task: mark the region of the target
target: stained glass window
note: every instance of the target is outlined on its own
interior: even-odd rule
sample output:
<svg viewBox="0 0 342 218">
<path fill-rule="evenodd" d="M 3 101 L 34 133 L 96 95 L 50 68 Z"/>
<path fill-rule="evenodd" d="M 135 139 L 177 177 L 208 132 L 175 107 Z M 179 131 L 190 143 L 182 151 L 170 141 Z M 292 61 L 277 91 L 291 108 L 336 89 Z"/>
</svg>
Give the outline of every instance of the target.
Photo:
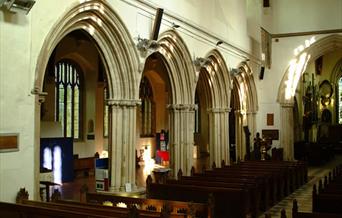
<svg viewBox="0 0 342 218">
<path fill-rule="evenodd" d="M 62 61 L 55 65 L 55 80 L 56 90 L 55 94 L 56 104 L 56 110 L 55 119 L 61 123 L 64 137 L 72 137 L 75 139 L 81 139 L 80 122 L 80 95 L 81 97 L 80 88 L 80 79 L 79 68 L 74 64 L 70 62 L 66 61 Z"/>
<path fill-rule="evenodd" d="M 155 104 L 153 100 L 153 93 L 151 85 L 149 81 L 146 77 L 144 77 L 141 82 L 140 87 L 140 98 L 142 102 L 140 109 L 141 119 L 141 135 L 144 136 L 152 136 L 155 132 Z"/>
</svg>

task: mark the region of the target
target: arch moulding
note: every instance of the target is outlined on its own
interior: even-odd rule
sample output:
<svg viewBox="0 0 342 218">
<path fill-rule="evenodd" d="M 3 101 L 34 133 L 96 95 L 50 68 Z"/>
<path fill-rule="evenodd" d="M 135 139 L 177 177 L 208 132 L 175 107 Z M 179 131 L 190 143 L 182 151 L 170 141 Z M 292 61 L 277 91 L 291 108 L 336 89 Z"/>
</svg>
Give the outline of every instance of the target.
<svg viewBox="0 0 342 218">
<path fill-rule="evenodd" d="M 95 0 L 91 0 L 72 5 L 70 9 L 61 17 L 56 22 L 49 32 L 44 41 L 38 57 L 36 71 L 33 93 L 37 95 L 36 102 L 38 102 L 40 93 L 42 93 L 45 71 L 50 57 L 57 44 L 68 34 L 76 30 L 82 30 L 91 36 L 98 47 L 99 52 L 103 61 L 108 81 L 108 87 L 109 95 L 108 104 L 110 105 L 111 123 L 112 128 L 111 141 L 109 147 L 109 152 L 111 163 L 109 167 L 114 166 L 116 170 L 111 172 L 111 188 L 116 189 L 122 188 L 126 182 L 135 184 L 135 134 L 128 131 L 130 129 L 135 129 L 136 111 L 136 105 L 138 104 L 139 90 L 139 74 L 138 70 L 139 62 L 139 58 L 133 41 L 128 30 L 121 19 L 106 1 Z M 37 145 L 35 149 L 35 170 L 36 178 L 39 178 L 39 164 L 40 112 L 40 104 L 36 104 L 35 108 L 35 144 Z M 35 181 L 35 193 L 38 193 L 39 187 L 39 182 Z"/>
<path fill-rule="evenodd" d="M 189 175 L 192 165 L 193 159 L 192 159 L 194 139 L 193 135 L 194 127 L 194 113 L 195 109 L 194 98 L 194 91 L 196 83 L 195 71 L 189 51 L 184 41 L 179 34 L 175 30 L 171 29 L 164 32 L 159 36 L 158 45 L 154 52 L 159 53 L 167 69 L 169 79 L 171 88 L 171 93 L 168 107 L 169 111 L 170 154 L 170 166 L 175 177 L 179 169 L 183 170 L 183 175 Z"/>
</svg>

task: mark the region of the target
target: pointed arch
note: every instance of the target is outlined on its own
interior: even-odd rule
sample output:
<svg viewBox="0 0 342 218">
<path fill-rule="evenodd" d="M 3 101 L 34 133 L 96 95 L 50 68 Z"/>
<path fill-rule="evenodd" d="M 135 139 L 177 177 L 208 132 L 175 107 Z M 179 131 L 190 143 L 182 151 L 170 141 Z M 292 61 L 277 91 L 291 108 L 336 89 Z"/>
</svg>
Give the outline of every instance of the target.
<svg viewBox="0 0 342 218">
<path fill-rule="evenodd" d="M 67 35 L 76 30 L 81 30 L 85 32 L 93 39 L 97 46 L 104 66 L 108 81 L 108 93 L 109 97 L 107 102 L 110 106 L 110 117 L 112 129 L 110 137 L 109 147 L 111 160 L 111 165 L 117 168 L 111 171 L 111 183 L 110 185 L 113 190 L 118 190 L 124 186 L 127 182 L 135 184 L 135 136 L 128 130 L 135 129 L 136 111 L 139 95 L 139 58 L 133 41 L 128 30 L 119 16 L 111 7 L 107 1 L 95 0 L 90 0 L 75 4 L 61 16 L 49 32 L 46 37 L 39 54 L 37 61 L 33 93 L 39 95 L 42 93 L 45 71 L 50 57 L 58 43 Z M 40 110 L 40 96 L 36 97 L 35 116 L 35 143 L 36 147 L 35 158 L 35 170 L 36 178 L 39 178 L 39 152 L 40 122 L 39 118 Z M 39 183 L 35 180 L 35 195 L 38 197 Z"/>
<path fill-rule="evenodd" d="M 194 104 L 194 91 L 196 82 L 195 73 L 195 69 L 192 63 L 192 59 L 186 44 L 181 37 L 175 30 L 171 29 L 166 31 L 161 34 L 158 41 L 159 47 L 157 51 L 163 56 L 163 59 L 168 69 L 172 92 L 172 97 L 171 104 Z"/>
<path fill-rule="evenodd" d="M 229 125 L 230 97 L 232 86 L 228 69 L 225 61 L 222 55 L 217 49 L 212 49 L 206 56 L 207 61 L 200 71 L 199 79 L 197 85 L 203 89 L 203 92 L 207 100 L 207 111 L 209 120 L 208 121 L 209 140 L 210 160 L 211 165 L 214 161 L 217 166 L 220 166 L 223 159 L 226 163 L 230 163 L 229 146 Z M 205 134 L 202 130 L 200 134 Z"/>
<path fill-rule="evenodd" d="M 256 87 L 255 83 L 254 78 L 252 75 L 253 73 L 247 62 L 244 61 L 239 64 L 239 71 L 240 71 L 244 81 L 245 86 L 246 96 L 247 113 L 256 113 L 258 110 L 258 100 Z"/>
<path fill-rule="evenodd" d="M 182 169 L 183 173 L 189 175 L 192 165 L 193 160 L 192 157 L 194 141 L 193 133 L 194 129 L 195 99 L 195 87 L 196 83 L 195 70 L 188 48 L 181 36 L 175 30 L 171 29 L 164 32 L 160 35 L 158 42 L 158 46 L 154 52 L 162 56 L 163 63 L 165 64 L 169 78 L 171 93 L 168 106 L 169 112 L 169 141 L 171 154 L 170 157 L 170 164 L 173 172 L 178 172 L 179 169 Z"/>
<path fill-rule="evenodd" d="M 342 49 L 342 34 L 334 34 L 325 37 L 315 42 L 309 47 L 305 49 L 299 54 L 297 56 L 298 58 L 294 57 L 293 63 L 296 63 L 300 61 L 299 59 L 305 55 L 306 55 L 305 63 L 301 70 L 297 72 L 301 75 L 293 76 L 291 71 L 292 69 L 291 65 L 288 65 L 286 69 L 283 77 L 280 83 L 278 91 L 278 99 L 277 99 L 280 104 L 293 105 L 294 103 L 294 99 L 295 91 L 297 87 L 298 81 L 305 70 L 306 64 L 311 60 L 315 60 L 320 56 L 328 53 L 334 50 Z M 293 66 L 296 67 L 296 65 Z"/>
<path fill-rule="evenodd" d="M 293 59 L 287 67 L 284 74 L 279 86 L 277 99 L 281 107 L 280 110 L 281 119 L 280 120 L 281 129 L 280 136 L 280 143 L 284 148 L 284 160 L 294 160 L 294 150 L 293 146 L 294 142 L 294 135 L 293 128 L 294 124 L 293 109 L 295 101 L 294 99 L 296 92 L 295 94 L 299 80 L 304 72 L 306 68 L 307 63 L 311 60 L 315 60 L 320 56 L 326 54 L 330 52 L 338 49 L 342 49 L 342 34 L 332 34 L 321 39 L 315 42 L 309 47 L 306 48 Z"/>
<path fill-rule="evenodd" d="M 336 85 L 336 81 L 338 81 L 338 80 L 342 75 L 342 58 L 340 59 L 339 59 L 333 69 L 330 77 L 330 81 L 333 81 Z"/>
<path fill-rule="evenodd" d="M 77 30 L 82 30 L 86 32 L 93 38 L 97 45 L 105 66 L 109 85 L 109 98 L 117 100 L 130 99 L 138 99 L 139 90 L 138 89 L 139 85 L 138 72 L 139 61 L 137 52 L 133 41 L 128 31 L 123 22 L 113 9 L 105 1 L 91 0 L 75 5 L 60 18 L 48 34 L 44 42 L 37 62 L 35 83 L 34 85 L 35 89 L 42 90 L 45 71 L 49 58 L 55 48 L 62 38 L 71 32 Z"/>
<path fill-rule="evenodd" d="M 230 94 L 232 89 L 232 85 L 227 65 L 222 55 L 217 49 L 212 49 L 206 56 L 210 61 L 210 62 L 206 67 L 206 69 L 213 84 L 212 86 L 213 92 L 215 95 L 213 98 L 212 107 L 215 108 L 229 108 L 230 106 Z"/>
<path fill-rule="evenodd" d="M 257 92 L 253 76 L 252 75 L 253 73 L 247 62 L 243 61 L 238 66 L 238 68 L 233 80 L 234 82 L 234 89 L 232 95 L 234 101 L 235 117 L 235 124 L 236 154 L 238 159 L 244 159 L 247 151 L 246 148 L 246 139 L 244 136 L 245 133 L 243 129 L 244 126 L 247 126 L 250 133 L 249 143 L 253 138 L 256 132 L 256 114 L 258 109 L 258 105 Z"/>
</svg>

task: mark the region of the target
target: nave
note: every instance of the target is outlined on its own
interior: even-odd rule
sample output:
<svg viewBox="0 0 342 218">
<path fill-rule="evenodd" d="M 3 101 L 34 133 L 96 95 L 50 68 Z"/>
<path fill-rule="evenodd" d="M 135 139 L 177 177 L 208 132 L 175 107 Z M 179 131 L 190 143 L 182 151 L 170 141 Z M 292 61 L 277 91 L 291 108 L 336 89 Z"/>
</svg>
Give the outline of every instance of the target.
<svg viewBox="0 0 342 218">
<path fill-rule="evenodd" d="M 281 210 L 285 208 L 287 218 L 292 218 L 292 212 L 293 200 L 296 199 L 298 203 L 298 207 L 300 212 L 312 212 L 312 189 L 314 184 L 318 185 L 319 180 L 324 178 L 324 176 L 327 176 L 329 172 L 338 165 L 342 163 L 342 155 L 336 155 L 333 159 L 328 162 L 318 166 L 308 166 L 308 182 L 299 188 L 279 202 L 265 213 L 262 213 L 258 218 L 264 218 L 266 214 L 272 217 L 281 217 Z M 72 183 L 66 183 L 61 186 L 62 200 L 71 200 L 80 201 L 80 190 L 85 183 L 89 192 L 95 192 L 95 177 L 91 175 L 86 177 L 79 177 Z M 136 169 L 137 183 L 138 186 L 146 186 L 145 181 L 147 177 L 142 175 L 144 175 L 144 166 Z M 202 158 L 200 159 L 195 159 L 194 162 L 197 169 L 204 167 L 209 168 L 209 162 L 207 158 Z M 138 197 L 146 197 L 142 195 Z"/>
</svg>

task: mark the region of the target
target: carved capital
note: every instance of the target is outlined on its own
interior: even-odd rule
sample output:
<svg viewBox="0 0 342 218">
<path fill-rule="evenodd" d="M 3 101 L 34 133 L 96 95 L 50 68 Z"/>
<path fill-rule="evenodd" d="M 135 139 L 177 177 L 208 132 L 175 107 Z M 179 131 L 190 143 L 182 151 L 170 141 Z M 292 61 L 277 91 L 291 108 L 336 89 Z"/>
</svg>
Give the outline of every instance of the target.
<svg viewBox="0 0 342 218">
<path fill-rule="evenodd" d="M 136 107 L 136 106 L 141 104 L 141 100 L 139 99 L 119 99 L 121 100 L 113 99 L 107 99 L 106 101 L 107 105 L 119 107 Z"/>
<path fill-rule="evenodd" d="M 226 113 L 231 111 L 231 108 L 225 107 L 221 107 L 223 108 L 211 108 L 207 109 L 207 112 L 210 113 Z"/>
<path fill-rule="evenodd" d="M 170 110 L 181 111 L 194 111 L 198 109 L 198 105 L 194 104 L 170 104 L 168 106 L 167 104 L 167 108 Z"/>
</svg>

